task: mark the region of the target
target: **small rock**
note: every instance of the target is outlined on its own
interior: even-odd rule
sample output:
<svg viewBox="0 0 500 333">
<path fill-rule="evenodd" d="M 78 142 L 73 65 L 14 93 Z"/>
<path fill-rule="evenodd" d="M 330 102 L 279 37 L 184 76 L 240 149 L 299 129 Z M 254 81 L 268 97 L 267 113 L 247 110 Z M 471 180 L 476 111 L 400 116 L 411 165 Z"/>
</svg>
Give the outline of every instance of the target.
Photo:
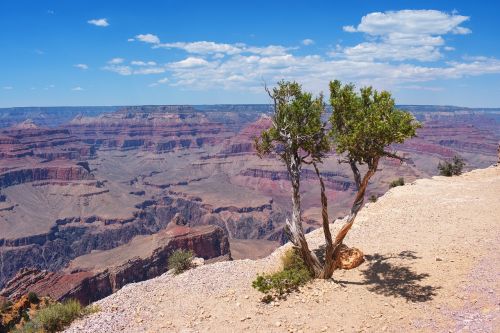
<svg viewBox="0 0 500 333">
<path fill-rule="evenodd" d="M 438 261 L 443 261 L 443 259 L 439 257 L 436 257 L 435 260 Z"/>
<path fill-rule="evenodd" d="M 280 327 L 281 325 L 281 321 L 280 323 L 279 321 L 275 323 L 276 328 L 277 327 Z"/>
</svg>

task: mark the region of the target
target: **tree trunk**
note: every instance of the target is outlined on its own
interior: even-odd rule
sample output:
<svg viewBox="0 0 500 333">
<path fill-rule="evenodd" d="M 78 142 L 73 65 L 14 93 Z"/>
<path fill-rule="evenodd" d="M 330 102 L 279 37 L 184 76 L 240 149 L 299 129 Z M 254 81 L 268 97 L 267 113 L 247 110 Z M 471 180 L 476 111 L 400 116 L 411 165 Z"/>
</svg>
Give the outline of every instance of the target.
<svg viewBox="0 0 500 333">
<path fill-rule="evenodd" d="M 315 254 L 310 251 L 304 234 L 301 217 L 300 186 L 300 161 L 298 156 L 293 156 L 290 160 L 289 167 L 288 165 L 292 186 L 292 216 L 291 221 L 286 220 L 286 224 L 291 237 L 291 240 L 294 246 L 298 248 L 306 265 L 316 277 L 320 276 L 322 269 L 319 261 Z"/>
<path fill-rule="evenodd" d="M 316 163 L 312 163 L 314 167 L 320 183 L 321 200 L 322 212 L 322 224 L 325 240 L 325 261 L 322 272 L 318 277 L 320 278 L 327 279 L 331 277 L 335 268 L 334 254 L 334 250 L 331 232 L 330 233 L 329 223 L 327 198 L 326 196 L 324 182 L 321 175 Z"/>
<path fill-rule="evenodd" d="M 352 206 L 351 211 L 347 219 L 347 223 L 343 226 L 336 236 L 335 241 L 333 247 L 334 248 L 333 257 L 335 263 L 334 265 L 334 269 L 338 268 L 339 262 L 339 254 L 342 243 L 347 234 L 350 230 L 359 211 L 362 207 L 364 202 L 364 198 L 366 190 L 369 180 L 377 170 L 378 163 L 378 159 L 375 159 L 373 163 L 370 165 L 368 170 L 362 180 L 359 170 L 356 165 L 357 164 L 353 161 L 350 162 L 351 168 L 354 174 L 355 181 L 358 189 L 355 199 Z"/>
</svg>

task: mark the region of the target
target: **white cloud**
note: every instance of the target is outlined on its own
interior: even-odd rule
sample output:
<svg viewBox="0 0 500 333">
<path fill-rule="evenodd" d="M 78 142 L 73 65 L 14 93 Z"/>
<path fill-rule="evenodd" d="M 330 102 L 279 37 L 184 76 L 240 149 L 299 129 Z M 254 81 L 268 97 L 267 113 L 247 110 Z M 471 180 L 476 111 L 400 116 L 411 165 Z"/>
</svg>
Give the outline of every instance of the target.
<svg viewBox="0 0 500 333">
<path fill-rule="evenodd" d="M 108 61 L 108 64 L 110 64 L 114 65 L 123 63 L 125 60 L 125 59 L 117 57 L 118 58 L 114 58 Z"/>
<path fill-rule="evenodd" d="M 306 46 L 313 45 L 315 43 L 314 40 L 310 39 L 305 39 L 301 41 L 302 44 Z"/>
<path fill-rule="evenodd" d="M 125 76 L 132 75 L 133 72 L 130 66 L 120 65 L 115 65 L 111 64 L 113 65 L 108 65 L 103 67 L 102 69 L 108 71 L 109 71 Z"/>
<path fill-rule="evenodd" d="M 171 63 L 170 66 L 172 68 L 190 68 L 203 66 L 209 64 L 209 62 L 202 58 L 196 57 L 189 57 L 185 59 L 180 61 Z"/>
<path fill-rule="evenodd" d="M 84 70 L 88 69 L 88 65 L 86 64 L 75 64 L 74 67 Z"/>
<path fill-rule="evenodd" d="M 106 27 L 110 25 L 107 21 L 107 19 L 105 18 L 102 18 L 98 19 L 92 19 L 87 21 L 89 24 L 101 27 Z"/>
<path fill-rule="evenodd" d="M 158 66 L 156 62 L 152 61 L 147 62 L 135 60 L 130 62 L 130 66 L 124 64 L 125 59 L 121 58 L 114 58 L 107 62 L 107 65 L 102 68 L 104 70 L 114 72 L 121 75 L 125 76 L 132 75 L 140 75 L 157 74 L 164 73 L 166 70 L 165 66 Z"/>
<path fill-rule="evenodd" d="M 164 84 L 169 83 L 169 79 L 166 77 L 161 79 L 160 79 L 153 83 L 149 84 L 149 87 L 153 87 Z"/>
<path fill-rule="evenodd" d="M 363 32 L 373 36 L 388 35 L 397 32 L 401 34 L 412 35 L 422 34 L 427 35 L 441 35 L 449 33 L 454 33 L 461 34 L 470 33 L 469 29 L 458 26 L 469 19 L 469 17 L 455 14 L 450 14 L 435 10 L 399 10 L 401 11 L 375 12 L 362 17 L 361 22 L 356 28 L 352 26 L 343 27 L 345 31 L 354 32 Z"/>
<path fill-rule="evenodd" d="M 459 26 L 468 20 L 468 17 L 436 11 L 412 11 L 372 13 L 363 17 L 357 26 L 345 26 L 343 31 L 364 33 L 366 40 L 358 44 L 345 46 L 338 45 L 327 54 L 296 54 L 295 47 L 280 45 L 270 45 L 258 46 L 241 43 L 222 43 L 214 41 L 203 41 L 162 43 L 156 35 L 138 35 L 135 39 L 151 44 L 153 49 L 179 49 L 188 53 L 181 59 L 160 66 L 156 63 L 136 60 L 127 65 L 122 62 L 108 65 L 103 69 L 125 75 L 169 73 L 167 76 L 150 84 L 152 87 L 164 84 L 198 90 L 223 89 L 262 92 L 262 80 L 271 84 L 280 80 L 296 80 L 302 83 L 306 89 L 316 92 L 327 90 L 327 82 L 336 79 L 361 85 L 372 85 L 378 89 L 403 89 L 439 91 L 440 87 L 423 84 L 437 80 L 459 79 L 464 77 L 488 74 L 500 74 L 500 60 L 486 57 L 468 57 L 458 61 L 450 62 L 442 61 L 453 48 L 446 45 L 446 35 L 470 33 L 469 29 Z M 416 64 L 415 60 L 427 63 Z"/>
<path fill-rule="evenodd" d="M 83 91 L 84 89 L 82 87 L 78 86 L 71 89 L 73 91 Z"/>
<path fill-rule="evenodd" d="M 146 75 L 151 74 L 160 74 L 165 72 L 166 70 L 166 68 L 162 67 L 151 67 L 147 68 L 143 68 L 137 69 L 132 71 L 132 74 Z"/>
<path fill-rule="evenodd" d="M 156 62 L 152 61 L 145 62 L 143 61 L 131 61 L 131 65 L 140 66 L 155 66 L 157 65 Z"/>
<path fill-rule="evenodd" d="M 159 44 L 158 47 L 167 48 L 175 48 L 182 49 L 189 53 L 200 54 L 220 53 L 229 54 L 236 54 L 242 52 L 242 48 L 235 45 L 220 43 L 211 42 L 205 41 L 199 41 L 197 42 L 190 42 L 188 43 L 184 42 L 180 42 Z"/>
<path fill-rule="evenodd" d="M 3 89 L 6 90 L 11 90 L 14 88 L 11 86 L 4 86 Z"/>
<path fill-rule="evenodd" d="M 400 61 L 405 60 L 434 61 L 442 58 L 441 48 L 446 49 L 443 36 L 447 34 L 469 34 L 471 29 L 459 26 L 470 18 L 454 13 L 450 14 L 435 10 L 402 10 L 400 11 L 376 12 L 363 16 L 357 27 L 344 25 L 343 30 L 350 33 L 357 32 L 364 33 L 370 37 L 368 41 L 344 49 L 344 54 L 353 58 L 370 60 L 375 59 Z"/>
<path fill-rule="evenodd" d="M 151 34 L 140 34 L 136 36 L 135 35 L 135 39 L 147 43 L 155 44 L 159 44 L 160 42 L 160 40 L 158 36 Z M 130 39 L 129 40 L 130 42 Z"/>
<path fill-rule="evenodd" d="M 349 26 L 343 26 L 343 30 L 347 32 L 355 32 L 357 31 L 355 27 L 351 25 L 347 25 Z"/>
<path fill-rule="evenodd" d="M 161 43 L 158 36 L 152 34 L 136 35 L 134 39 L 129 39 L 129 41 L 138 40 L 146 43 L 153 44 L 153 48 L 178 49 L 184 50 L 186 52 L 191 54 L 204 55 L 212 54 L 221 57 L 221 55 L 233 55 L 243 53 L 251 53 L 265 55 L 280 55 L 285 54 L 288 50 L 293 49 L 277 45 L 269 45 L 264 47 L 248 46 L 243 43 L 227 44 L 229 43 L 219 43 L 211 41 L 179 42 L 165 43 Z M 308 40 L 309 44 L 313 40 Z"/>
</svg>

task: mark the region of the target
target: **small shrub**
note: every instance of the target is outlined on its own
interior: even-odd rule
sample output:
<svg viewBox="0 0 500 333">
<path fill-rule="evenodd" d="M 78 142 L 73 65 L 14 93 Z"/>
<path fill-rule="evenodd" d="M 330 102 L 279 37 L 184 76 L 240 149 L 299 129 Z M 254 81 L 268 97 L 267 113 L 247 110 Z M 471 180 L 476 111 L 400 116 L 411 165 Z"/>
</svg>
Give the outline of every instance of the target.
<svg viewBox="0 0 500 333">
<path fill-rule="evenodd" d="M 28 295 L 28 301 L 32 304 L 38 304 L 40 300 L 38 296 L 35 292 L 29 292 Z"/>
<path fill-rule="evenodd" d="M 168 259 L 168 265 L 169 269 L 173 269 L 175 274 L 179 274 L 193 267 L 192 261 L 194 257 L 194 253 L 190 250 L 177 249 L 173 252 Z"/>
<path fill-rule="evenodd" d="M 389 188 L 393 188 L 398 186 L 402 186 L 406 183 L 405 182 L 403 177 L 400 177 L 400 178 L 391 182 L 389 186 L 391 187 Z"/>
<path fill-rule="evenodd" d="M 442 164 L 441 161 L 438 165 L 439 174 L 442 176 L 446 176 L 449 177 L 462 174 L 465 164 L 464 159 L 457 155 L 456 154 L 451 161 L 444 161 Z"/>
<path fill-rule="evenodd" d="M 283 298 L 288 294 L 293 292 L 313 278 L 303 261 L 300 255 L 296 249 L 293 249 L 286 252 L 281 259 L 283 266 L 283 270 L 275 273 L 258 275 L 256 279 L 252 283 L 252 287 L 267 295 L 261 300 L 265 302 L 269 302 L 275 298 L 279 299 Z"/>
<path fill-rule="evenodd" d="M 76 319 L 84 316 L 85 315 L 99 311 L 99 308 L 94 306 L 84 307 L 76 300 L 69 300 L 62 303 L 51 304 L 35 313 L 34 317 L 15 332 L 21 333 L 42 332 L 57 332 L 62 330 L 70 324 Z"/>
<path fill-rule="evenodd" d="M 375 202 L 379 199 L 378 198 L 376 195 L 372 194 L 371 196 L 370 194 L 369 201 L 374 203 Z"/>
</svg>

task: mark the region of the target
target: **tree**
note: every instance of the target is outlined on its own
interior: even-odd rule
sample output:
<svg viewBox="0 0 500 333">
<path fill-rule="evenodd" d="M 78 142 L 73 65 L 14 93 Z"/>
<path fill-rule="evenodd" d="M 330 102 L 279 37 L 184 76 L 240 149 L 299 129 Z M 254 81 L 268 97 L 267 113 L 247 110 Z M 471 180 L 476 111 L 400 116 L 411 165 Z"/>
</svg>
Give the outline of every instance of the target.
<svg viewBox="0 0 500 333">
<path fill-rule="evenodd" d="M 354 223 L 357 214 L 362 207 L 368 182 L 377 170 L 378 164 L 382 157 L 396 158 L 403 162 L 403 159 L 395 154 L 388 151 L 388 146 L 394 143 L 403 143 L 406 139 L 416 136 L 416 129 L 421 126 L 410 113 L 396 109 L 394 100 L 389 92 L 385 91 L 379 92 L 369 87 L 361 88 L 358 94 L 353 84 L 342 85 L 340 81 L 336 80 L 330 82 L 330 101 L 333 111 L 330 119 L 331 127 L 330 134 L 333 140 L 336 153 L 346 158 L 340 161 L 349 164 L 353 173 L 357 191 L 347 221 L 342 227 L 336 236 L 333 246 L 333 259 L 337 263 L 340 249 L 344 239 Z M 360 165 L 367 165 L 367 172 L 363 176 L 359 168 Z"/>
<path fill-rule="evenodd" d="M 465 164 L 464 159 L 457 155 L 455 155 L 450 163 L 450 161 L 444 161 L 443 165 L 441 162 L 438 165 L 439 174 L 442 176 L 446 176 L 449 177 L 462 174 Z"/>
<path fill-rule="evenodd" d="M 325 109 L 322 95 L 314 99 L 311 93 L 303 92 L 300 85 L 295 82 L 280 81 L 272 91 L 266 90 L 274 103 L 274 112 L 272 116 L 272 127 L 261 133 L 260 137 L 255 139 L 255 146 L 260 157 L 270 154 L 275 155 L 286 165 L 292 187 L 292 213 L 291 220 L 286 219 L 286 229 L 291 241 L 299 251 L 307 267 L 315 277 L 323 277 L 323 268 L 315 254 L 311 252 L 306 241 L 302 224 L 300 188 L 300 178 L 303 164 L 313 164 L 319 176 L 317 164 L 321 162 L 326 153 L 331 150 L 324 123 L 321 118 Z M 327 219 L 323 227 L 331 243 L 331 237 Z"/>
</svg>

